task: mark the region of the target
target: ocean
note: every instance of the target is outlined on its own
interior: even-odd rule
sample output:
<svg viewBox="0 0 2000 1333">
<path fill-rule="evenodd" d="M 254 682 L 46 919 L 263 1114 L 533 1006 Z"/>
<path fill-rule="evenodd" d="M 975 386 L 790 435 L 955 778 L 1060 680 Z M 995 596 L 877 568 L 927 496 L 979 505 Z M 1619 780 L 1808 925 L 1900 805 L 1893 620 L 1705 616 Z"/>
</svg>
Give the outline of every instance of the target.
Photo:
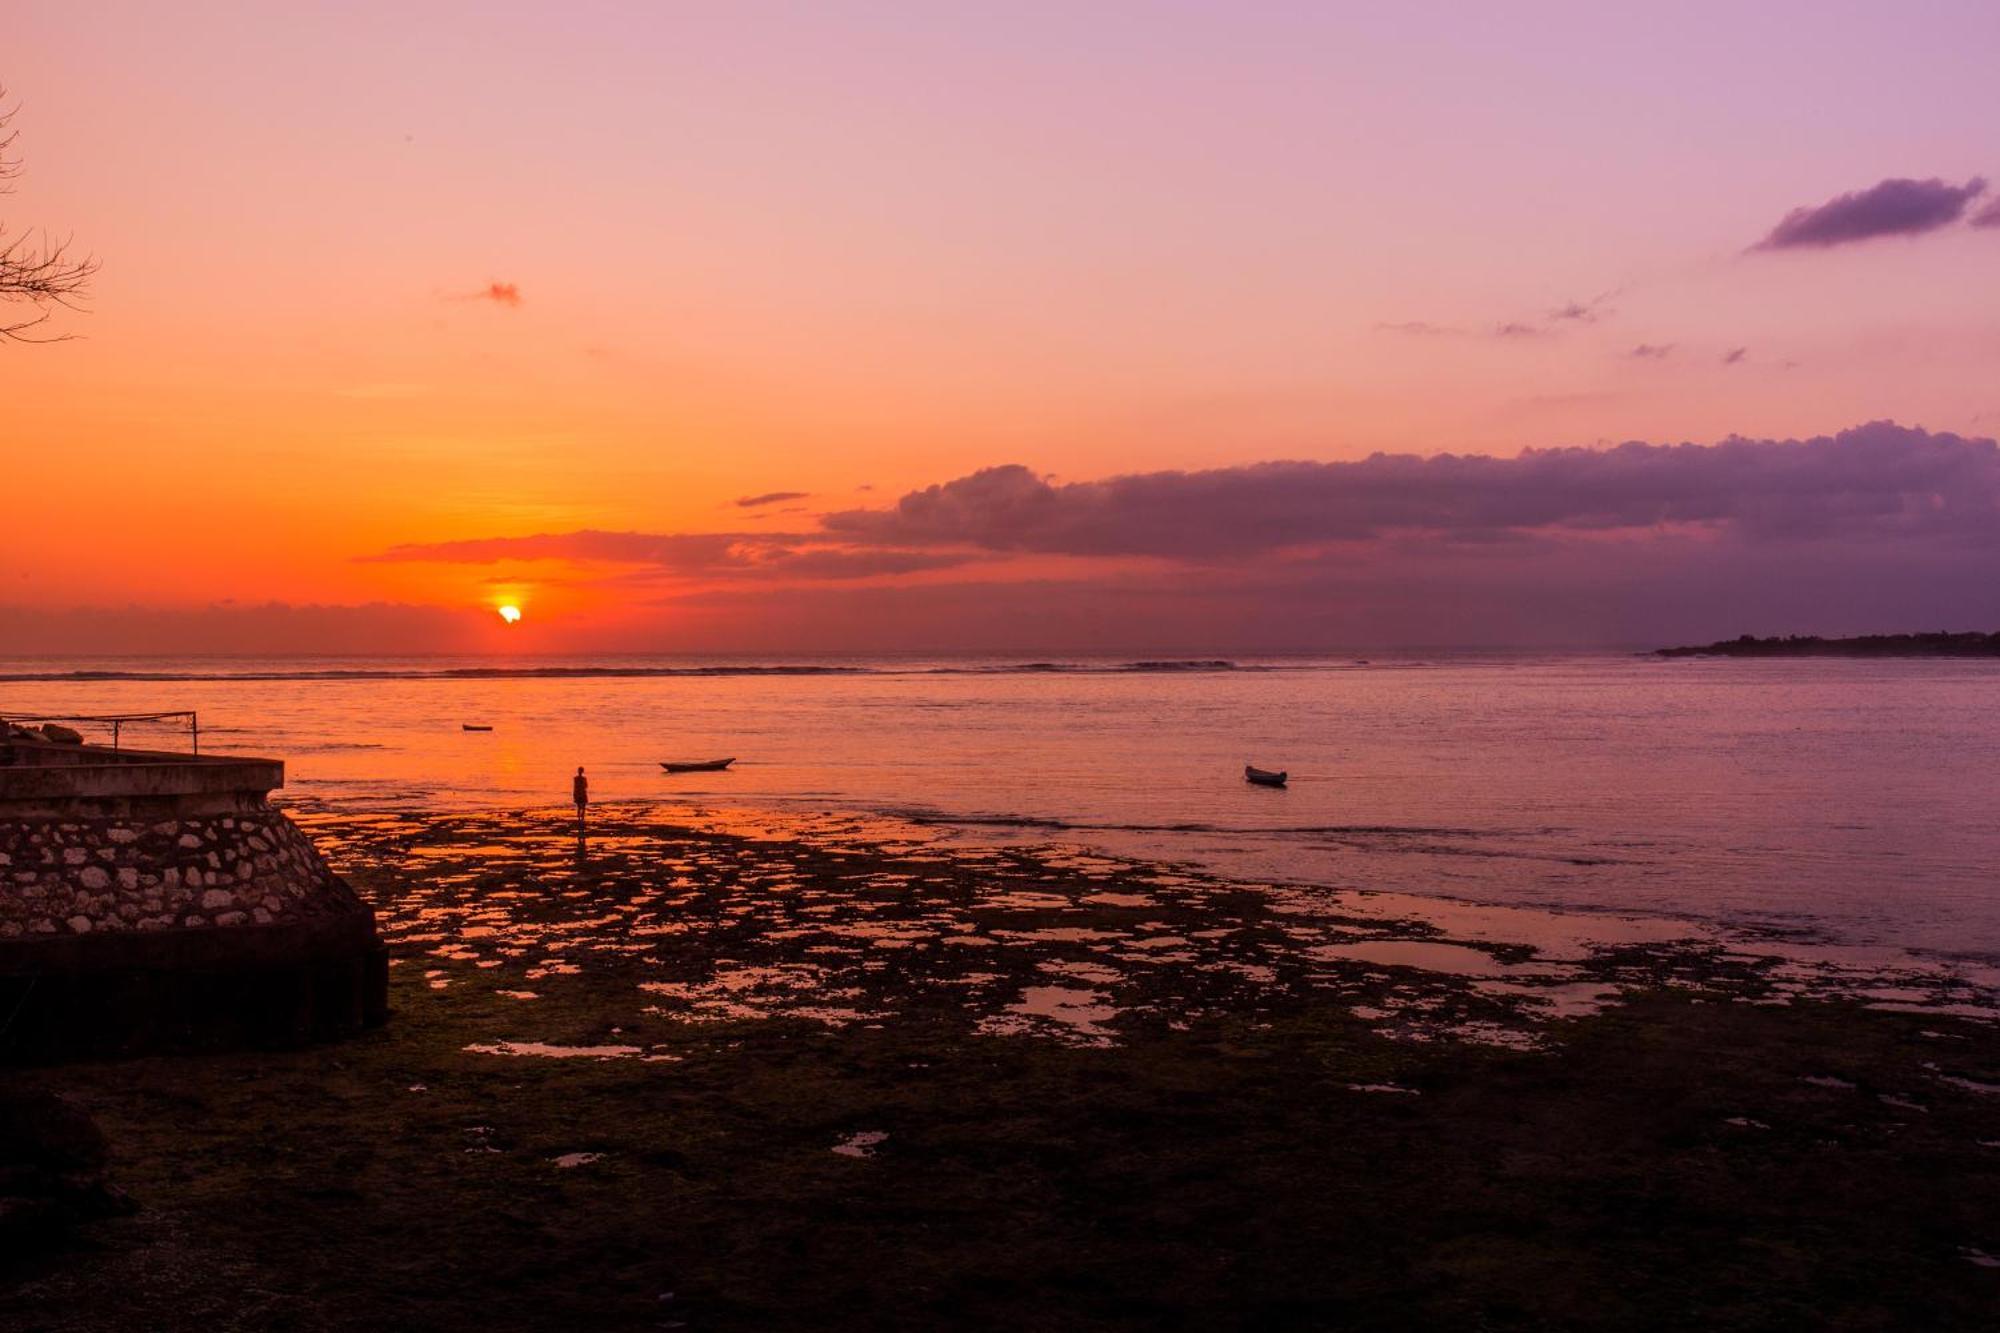
<svg viewBox="0 0 2000 1333">
<path fill-rule="evenodd" d="M 1058 844 L 1185 862 L 1233 876 L 1510 906 L 1661 915 L 1838 947 L 2000 963 L 2000 662 L 1922 660 L 1674 661 L 1607 653 L 1153 661 L 908 659 L 767 661 L 649 657 L 504 663 L 426 659 L 0 661 L 0 711 L 75 714 L 197 709 L 203 751 L 275 755 L 288 763 L 286 800 L 341 809 L 492 810 L 566 804 L 575 766 L 586 766 L 595 802 L 657 804 L 666 816 L 746 822 L 851 814 L 948 840 Z M 728 773 L 666 775 L 659 761 L 736 757 Z M 1283 791 L 1245 785 L 1244 763 L 1291 772 Z M 125 745 L 184 744 L 171 729 L 127 728 Z"/>
</svg>

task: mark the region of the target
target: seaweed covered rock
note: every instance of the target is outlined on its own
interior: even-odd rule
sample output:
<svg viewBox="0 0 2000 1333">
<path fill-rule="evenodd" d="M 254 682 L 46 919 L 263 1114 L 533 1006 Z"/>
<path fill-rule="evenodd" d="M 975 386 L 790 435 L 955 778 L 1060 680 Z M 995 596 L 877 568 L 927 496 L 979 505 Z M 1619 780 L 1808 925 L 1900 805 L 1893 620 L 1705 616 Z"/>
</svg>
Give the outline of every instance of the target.
<svg viewBox="0 0 2000 1333">
<path fill-rule="evenodd" d="M 0 1090 L 0 1238 L 11 1241 L 50 1237 L 52 1229 L 100 1217 L 133 1211 L 132 1201 L 106 1179 L 107 1147 L 101 1131 L 85 1111 L 66 1099 L 49 1093 Z"/>
</svg>

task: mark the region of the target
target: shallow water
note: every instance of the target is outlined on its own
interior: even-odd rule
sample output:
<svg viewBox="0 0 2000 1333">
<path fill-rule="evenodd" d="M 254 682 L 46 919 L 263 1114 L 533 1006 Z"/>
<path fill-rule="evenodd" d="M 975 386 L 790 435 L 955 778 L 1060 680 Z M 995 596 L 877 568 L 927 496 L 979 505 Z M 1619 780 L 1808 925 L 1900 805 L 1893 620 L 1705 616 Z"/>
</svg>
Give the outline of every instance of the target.
<svg viewBox="0 0 2000 1333">
<path fill-rule="evenodd" d="M 1239 669 L 1011 669 L 1003 662 L 792 663 L 783 673 L 731 673 L 726 663 L 626 659 L 610 674 L 495 674 L 490 662 L 0 662 L 0 711 L 95 712 L 191 706 L 201 711 L 205 749 L 277 754 L 288 761 L 290 796 L 322 798 L 342 808 L 474 809 L 562 803 L 575 764 L 587 765 L 598 801 L 676 802 L 747 828 L 761 809 L 786 828 L 806 816 L 830 832 L 892 812 L 957 844 L 1071 844 L 1078 872 L 1091 873 L 1090 850 L 1178 859 L 1235 875 L 1435 898 L 1687 918 L 1854 948 L 1916 949 L 1991 961 L 2000 956 L 2000 805 L 1990 798 L 2000 747 L 2000 664 L 1976 662 L 1676 661 L 1604 656 L 1240 662 Z M 740 755 L 730 773 L 666 776 L 658 760 Z M 1290 769 L 1292 787 L 1277 792 L 1241 782 L 1246 761 Z M 149 678 L 76 679 L 85 666 L 146 674 Z M 463 733 L 462 720 L 493 724 L 492 733 Z"/>
</svg>

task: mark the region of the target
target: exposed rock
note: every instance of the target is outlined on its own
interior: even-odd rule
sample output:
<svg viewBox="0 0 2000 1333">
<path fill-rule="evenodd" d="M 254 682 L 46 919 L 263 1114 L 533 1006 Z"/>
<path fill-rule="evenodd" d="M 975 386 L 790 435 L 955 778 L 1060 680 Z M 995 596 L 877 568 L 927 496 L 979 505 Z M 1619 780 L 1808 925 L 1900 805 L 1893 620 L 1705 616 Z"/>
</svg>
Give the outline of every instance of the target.
<svg viewBox="0 0 2000 1333">
<path fill-rule="evenodd" d="M 106 1180 L 106 1143 L 95 1123 L 76 1105 L 52 1094 L 0 1090 L 0 1234 L 16 1244 L 54 1239 L 50 1229 L 93 1218 L 134 1211 L 132 1202 Z"/>
</svg>

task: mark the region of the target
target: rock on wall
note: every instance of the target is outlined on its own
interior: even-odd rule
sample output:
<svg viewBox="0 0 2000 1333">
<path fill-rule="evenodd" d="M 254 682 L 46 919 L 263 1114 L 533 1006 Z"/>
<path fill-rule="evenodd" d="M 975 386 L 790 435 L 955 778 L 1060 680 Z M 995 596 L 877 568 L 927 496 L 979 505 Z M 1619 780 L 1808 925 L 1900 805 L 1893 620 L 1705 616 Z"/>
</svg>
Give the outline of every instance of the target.
<svg viewBox="0 0 2000 1333">
<path fill-rule="evenodd" d="M 280 924 L 365 910 L 298 828 L 278 810 L 258 801 L 232 813 L 161 819 L 0 819 L 0 939 L 113 932 Z"/>
</svg>

